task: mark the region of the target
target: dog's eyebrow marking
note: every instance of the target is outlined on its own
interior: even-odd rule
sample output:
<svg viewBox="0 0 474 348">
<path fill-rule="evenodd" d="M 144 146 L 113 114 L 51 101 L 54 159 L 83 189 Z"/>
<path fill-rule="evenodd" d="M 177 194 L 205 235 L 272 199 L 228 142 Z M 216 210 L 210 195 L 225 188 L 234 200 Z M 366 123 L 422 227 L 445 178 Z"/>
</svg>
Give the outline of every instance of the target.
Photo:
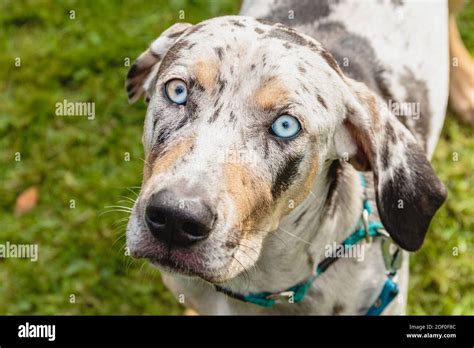
<svg viewBox="0 0 474 348">
<path fill-rule="evenodd" d="M 212 61 L 207 61 L 201 60 L 192 65 L 191 69 L 194 74 L 196 78 L 196 82 L 200 85 L 206 90 L 211 90 L 215 85 L 217 77 L 218 71 L 218 64 Z"/>
<path fill-rule="evenodd" d="M 254 99 L 255 103 L 263 110 L 272 110 L 277 106 L 286 103 L 288 99 L 288 92 L 284 85 L 282 81 L 277 78 L 273 77 L 263 83 L 263 85 L 259 88 L 255 94 Z"/>
<path fill-rule="evenodd" d="M 281 193 L 287 190 L 291 184 L 292 180 L 297 176 L 298 172 L 298 168 L 303 158 L 302 154 L 290 158 L 285 164 L 278 172 L 274 180 L 271 191 L 274 198 L 280 197 Z"/>
</svg>

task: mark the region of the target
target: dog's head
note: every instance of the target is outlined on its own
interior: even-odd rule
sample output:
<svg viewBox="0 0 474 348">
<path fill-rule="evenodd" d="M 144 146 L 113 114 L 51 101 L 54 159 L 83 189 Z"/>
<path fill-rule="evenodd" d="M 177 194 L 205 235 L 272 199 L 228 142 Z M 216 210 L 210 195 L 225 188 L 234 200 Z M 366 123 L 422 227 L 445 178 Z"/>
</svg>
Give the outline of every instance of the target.
<svg viewBox="0 0 474 348">
<path fill-rule="evenodd" d="M 279 24 L 272 25 L 246 17 L 220 17 L 196 25 L 176 24 L 163 33 L 137 60 L 128 73 L 126 86 L 130 101 L 134 101 L 144 94 L 149 105 L 144 128 L 145 167 L 142 189 L 129 222 L 127 236 L 132 255 L 147 258 L 164 268 L 218 282 L 230 279 L 254 264 L 256 258 L 244 256 L 259 251 L 264 239 L 290 211 L 289 201 L 298 206 L 308 195 L 326 162 L 350 156 L 361 166 L 373 171 L 376 183 L 377 203 L 383 223 L 396 242 L 406 249 L 414 250 L 420 247 L 432 216 L 445 199 L 445 191 L 413 137 L 366 87 L 345 77 L 332 57 L 317 41 Z M 401 200 L 404 209 L 397 208 Z"/>
</svg>

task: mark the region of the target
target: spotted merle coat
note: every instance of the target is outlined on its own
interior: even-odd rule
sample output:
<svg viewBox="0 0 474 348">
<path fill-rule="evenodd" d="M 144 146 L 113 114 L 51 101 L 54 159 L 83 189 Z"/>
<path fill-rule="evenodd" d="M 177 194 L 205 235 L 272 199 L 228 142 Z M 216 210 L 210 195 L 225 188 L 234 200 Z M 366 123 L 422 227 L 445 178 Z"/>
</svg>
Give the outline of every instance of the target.
<svg viewBox="0 0 474 348">
<path fill-rule="evenodd" d="M 143 138 L 146 160 L 142 189 L 130 219 L 127 232 L 128 246 L 134 256 L 148 258 L 163 271 L 164 280 L 171 290 L 189 306 L 204 314 L 292 314 L 364 314 L 378 295 L 386 277 L 379 243 L 366 244 L 364 261 L 341 259 L 316 282 L 302 303 L 283 303 L 269 309 L 237 301 L 214 291 L 213 282 L 239 293 L 283 290 L 307 278 L 324 255 L 324 247 L 347 237 L 359 223 L 363 193 L 355 168 L 367 171 L 368 194 L 376 210 L 373 217 L 381 220 L 395 242 L 408 251 L 420 249 L 431 219 L 445 199 L 445 189 L 434 173 L 429 162 L 442 126 L 447 97 L 448 56 L 447 47 L 447 3 L 436 0 L 429 6 L 403 1 L 311 1 L 244 1 L 241 16 L 219 17 L 195 25 L 176 24 L 162 34 L 137 60 L 127 76 L 129 100 L 134 101 L 144 94 L 149 104 Z M 197 200 L 206 202 L 213 216 L 212 227 L 206 239 L 189 247 L 182 247 L 155 238 L 146 221 L 147 211 L 157 192 L 168 191 L 167 205 L 175 204 L 185 210 Z M 278 139 L 268 131 L 277 116 L 290 114 L 301 122 L 302 130 L 295 139 Z M 172 79 L 180 79 L 186 84 L 188 93 L 186 105 L 172 104 L 163 94 L 164 85 Z M 399 280 L 402 292 L 386 313 L 404 313 L 408 275 L 406 254 Z M 412 105 L 411 114 L 400 113 L 399 105 Z"/>
</svg>

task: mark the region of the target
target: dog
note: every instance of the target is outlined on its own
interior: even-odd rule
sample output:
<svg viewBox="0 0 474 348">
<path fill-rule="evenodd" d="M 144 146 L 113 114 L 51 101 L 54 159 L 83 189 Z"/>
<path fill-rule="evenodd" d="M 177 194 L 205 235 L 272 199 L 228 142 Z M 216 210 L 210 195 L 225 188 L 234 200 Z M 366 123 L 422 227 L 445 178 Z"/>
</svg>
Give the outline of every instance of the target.
<svg viewBox="0 0 474 348">
<path fill-rule="evenodd" d="M 405 314 L 408 283 L 408 252 L 420 249 L 431 220 L 446 198 L 446 190 L 429 163 L 444 122 L 449 86 L 448 5 L 446 1 L 421 2 L 396 0 L 372 1 L 329 0 L 313 1 L 280 0 L 276 1 L 244 1 L 240 15 L 214 18 L 197 24 L 177 23 L 165 31 L 139 56 L 127 75 L 126 87 L 130 103 L 144 96 L 148 106 L 142 139 L 145 155 L 143 184 L 127 225 L 127 245 L 133 257 L 145 258 L 161 270 L 164 283 L 186 307 L 203 314 Z M 463 106 L 464 116 L 473 111 Z M 353 250 L 357 257 L 346 254 Z"/>
</svg>

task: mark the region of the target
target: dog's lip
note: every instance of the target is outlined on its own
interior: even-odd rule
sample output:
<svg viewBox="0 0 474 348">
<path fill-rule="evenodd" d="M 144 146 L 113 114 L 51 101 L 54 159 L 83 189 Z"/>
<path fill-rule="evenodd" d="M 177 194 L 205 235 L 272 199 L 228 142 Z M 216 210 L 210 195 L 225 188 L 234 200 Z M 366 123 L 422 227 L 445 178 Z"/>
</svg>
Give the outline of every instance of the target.
<svg viewBox="0 0 474 348">
<path fill-rule="evenodd" d="M 194 278 L 199 278 L 211 284 L 221 284 L 229 280 L 218 275 L 214 272 L 209 272 L 204 269 L 200 269 L 188 264 L 184 264 L 175 259 L 174 257 L 169 254 L 165 256 L 164 255 L 156 256 L 142 256 L 145 258 L 155 267 L 162 271 L 172 274 L 178 274 Z"/>
</svg>

